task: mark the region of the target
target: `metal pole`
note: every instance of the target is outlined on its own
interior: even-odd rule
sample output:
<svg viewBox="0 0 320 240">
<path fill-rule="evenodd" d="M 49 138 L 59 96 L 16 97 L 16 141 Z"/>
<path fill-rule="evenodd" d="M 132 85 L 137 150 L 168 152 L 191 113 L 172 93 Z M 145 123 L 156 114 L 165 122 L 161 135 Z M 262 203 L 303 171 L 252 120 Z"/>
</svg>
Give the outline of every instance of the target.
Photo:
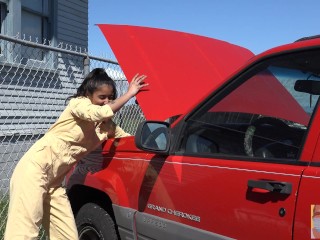
<svg viewBox="0 0 320 240">
<path fill-rule="evenodd" d="M 99 61 L 106 62 L 113 64 L 119 65 L 117 61 L 109 60 L 111 59 L 106 59 L 99 57 L 91 56 L 87 54 L 89 53 L 83 53 L 65 49 L 62 49 L 62 47 L 54 47 L 42 44 L 32 42 L 15 38 L 0 34 L 0 39 L 1 39 L 12 42 L 27 46 L 29 47 L 38 48 L 42 49 L 56 52 L 69 54 L 77 56 L 82 56 L 86 58 L 87 57 L 91 59 Z"/>
<path fill-rule="evenodd" d="M 88 55 L 87 54 L 84 58 L 84 76 L 86 76 L 90 71 L 90 59 Z"/>
</svg>

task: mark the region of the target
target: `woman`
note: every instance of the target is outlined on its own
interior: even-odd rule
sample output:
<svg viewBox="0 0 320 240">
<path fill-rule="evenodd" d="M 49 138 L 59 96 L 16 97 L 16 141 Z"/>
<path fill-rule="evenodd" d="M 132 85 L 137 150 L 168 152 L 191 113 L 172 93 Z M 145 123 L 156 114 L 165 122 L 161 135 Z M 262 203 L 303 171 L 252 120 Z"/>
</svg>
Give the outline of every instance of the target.
<svg viewBox="0 0 320 240">
<path fill-rule="evenodd" d="M 21 159 L 14 170 L 10 183 L 10 199 L 8 217 L 4 240 L 21 239 L 37 239 L 41 224 L 43 225 L 50 239 L 64 239 L 69 240 L 78 239 L 78 235 L 73 214 L 65 190 L 62 186 L 62 181 L 72 166 L 84 156 L 95 149 L 107 138 L 129 136 L 123 130 L 114 123 L 111 119 L 118 110 L 144 87 L 149 84 L 144 83 L 145 75 L 136 75 L 132 80 L 126 93 L 120 97 L 116 99 L 117 94 L 114 81 L 108 76 L 104 69 L 98 68 L 91 71 L 84 80 L 74 96 L 68 97 L 69 103 L 58 119 L 43 137 L 34 144 Z"/>
</svg>

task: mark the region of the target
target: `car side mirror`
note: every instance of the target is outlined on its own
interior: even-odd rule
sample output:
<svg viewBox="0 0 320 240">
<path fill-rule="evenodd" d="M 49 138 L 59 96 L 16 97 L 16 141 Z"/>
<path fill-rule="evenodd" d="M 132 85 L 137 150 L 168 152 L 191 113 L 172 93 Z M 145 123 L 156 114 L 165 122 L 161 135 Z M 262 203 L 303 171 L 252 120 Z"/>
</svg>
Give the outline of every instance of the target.
<svg viewBox="0 0 320 240">
<path fill-rule="evenodd" d="M 147 151 L 153 152 L 159 154 L 167 154 L 169 150 L 170 135 L 169 132 L 170 132 L 169 123 L 157 121 L 145 121 L 141 123 L 140 123 L 137 130 L 135 137 L 135 143 L 137 147 L 138 148 Z"/>
</svg>

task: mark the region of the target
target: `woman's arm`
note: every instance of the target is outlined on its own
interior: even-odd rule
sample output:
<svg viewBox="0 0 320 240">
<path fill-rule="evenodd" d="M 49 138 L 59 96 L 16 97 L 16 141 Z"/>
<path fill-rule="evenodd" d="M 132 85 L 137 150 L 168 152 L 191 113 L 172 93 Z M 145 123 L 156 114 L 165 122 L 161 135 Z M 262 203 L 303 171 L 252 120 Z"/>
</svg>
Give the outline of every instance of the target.
<svg viewBox="0 0 320 240">
<path fill-rule="evenodd" d="M 101 106 L 92 104 L 90 99 L 89 99 L 85 97 L 80 97 L 82 98 L 76 98 L 71 100 L 69 105 L 70 109 L 72 115 L 77 117 L 83 120 L 97 122 L 113 117 L 114 114 L 112 110 L 109 105 L 107 105 Z"/>
<path fill-rule="evenodd" d="M 116 112 L 126 103 L 140 91 L 140 89 L 144 87 L 149 85 L 149 84 L 142 82 L 145 80 L 146 76 L 144 75 L 140 75 L 140 77 L 137 73 L 132 80 L 126 93 L 115 100 L 111 102 L 107 103 L 107 105 L 109 105 L 113 112 Z"/>
</svg>

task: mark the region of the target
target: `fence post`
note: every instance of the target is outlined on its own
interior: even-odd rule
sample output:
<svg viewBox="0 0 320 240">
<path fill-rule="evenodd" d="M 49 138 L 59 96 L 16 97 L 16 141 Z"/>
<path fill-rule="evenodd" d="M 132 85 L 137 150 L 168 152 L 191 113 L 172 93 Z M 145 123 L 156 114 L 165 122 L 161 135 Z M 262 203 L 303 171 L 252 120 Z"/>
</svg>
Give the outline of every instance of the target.
<svg viewBox="0 0 320 240">
<path fill-rule="evenodd" d="M 87 54 L 84 58 L 84 76 L 86 76 L 90 71 L 90 59 L 88 55 Z"/>
</svg>

